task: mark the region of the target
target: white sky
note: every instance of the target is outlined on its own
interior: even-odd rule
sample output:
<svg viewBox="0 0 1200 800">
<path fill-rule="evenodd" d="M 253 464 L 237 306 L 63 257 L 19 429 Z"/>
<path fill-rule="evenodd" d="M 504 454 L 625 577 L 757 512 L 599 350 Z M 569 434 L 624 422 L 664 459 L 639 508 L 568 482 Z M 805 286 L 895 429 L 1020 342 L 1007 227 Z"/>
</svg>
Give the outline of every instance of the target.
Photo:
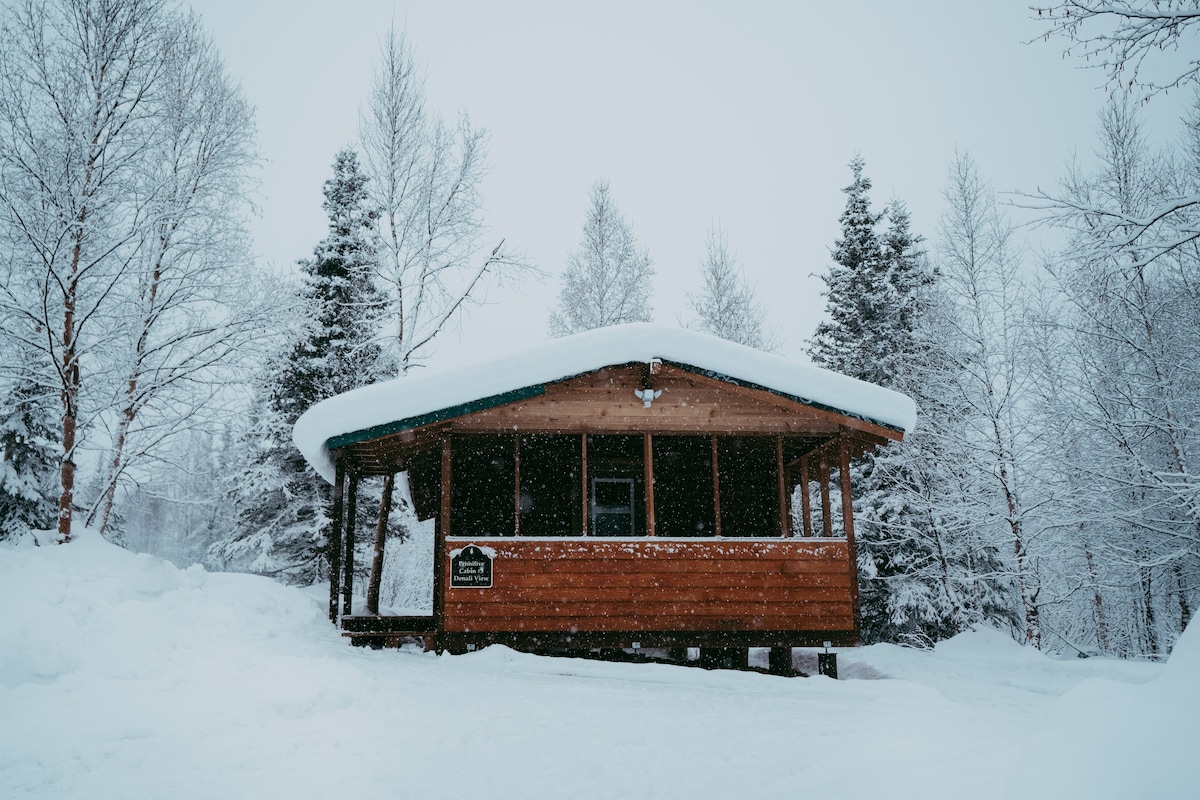
<svg viewBox="0 0 1200 800">
<path fill-rule="evenodd" d="M 917 231 L 934 240 L 947 168 L 956 147 L 972 153 L 984 177 L 1002 191 L 1053 187 L 1074 153 L 1091 154 L 1096 113 L 1106 100 L 1101 75 L 1061 58 L 1062 42 L 1024 44 L 1044 32 L 1021 1 L 983 3 L 958 0 L 722 3 L 387 2 L 382 0 L 267 2 L 194 0 L 234 75 L 256 108 L 263 154 L 261 216 L 253 225 L 261 260 L 283 268 L 308 255 L 327 230 L 320 192 L 336 150 L 351 143 L 380 37 L 392 20 L 405 29 L 428 73 L 428 102 L 449 118 L 464 110 L 491 131 L 490 172 L 484 186 L 489 249 L 503 236 L 551 276 L 543 283 L 490 292 L 491 306 L 476 311 L 441 347 L 439 359 L 480 355 L 542 340 L 566 255 L 580 240 L 589 187 L 599 176 L 610 179 L 613 195 L 658 269 L 654 300 L 656 321 L 673 322 L 686 311 L 686 294 L 696 288 L 706 229 L 715 221 L 723 225 L 784 342 L 784 355 L 798 356 L 824 309 L 818 274 L 827 268 L 855 152 L 863 154 L 877 210 L 893 196 L 907 201 Z M 1173 102 L 1150 104 L 1148 128 L 1172 134 Z"/>
</svg>

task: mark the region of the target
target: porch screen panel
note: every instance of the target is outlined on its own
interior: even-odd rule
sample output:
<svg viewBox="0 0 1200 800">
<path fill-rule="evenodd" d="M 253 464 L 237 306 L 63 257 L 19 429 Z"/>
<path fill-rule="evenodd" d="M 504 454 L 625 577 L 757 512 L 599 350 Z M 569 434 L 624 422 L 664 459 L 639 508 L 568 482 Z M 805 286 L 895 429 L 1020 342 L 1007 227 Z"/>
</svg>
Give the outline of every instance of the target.
<svg viewBox="0 0 1200 800">
<path fill-rule="evenodd" d="M 711 439 L 707 436 L 680 436 L 654 435 L 653 441 L 654 497 L 657 535 L 669 537 L 715 536 L 715 522 Z"/>
<path fill-rule="evenodd" d="M 722 537 L 761 537 L 778 536 L 780 531 L 777 454 L 774 437 L 756 436 L 718 436 L 718 463 Z"/>
<path fill-rule="evenodd" d="M 579 435 L 522 435 L 520 441 L 520 489 L 519 502 L 521 518 L 520 532 L 521 536 L 563 536 L 580 535 L 582 531 L 580 489 L 580 471 L 582 467 L 582 443 Z"/>
<path fill-rule="evenodd" d="M 640 435 L 589 435 L 587 460 L 589 501 L 589 534 L 599 536 L 645 536 L 644 438 Z"/>
<path fill-rule="evenodd" d="M 515 535 L 515 506 L 514 502 L 516 437 L 511 435 L 455 435 L 451 443 L 451 515 L 450 534 L 455 536 L 478 537 Z"/>
</svg>

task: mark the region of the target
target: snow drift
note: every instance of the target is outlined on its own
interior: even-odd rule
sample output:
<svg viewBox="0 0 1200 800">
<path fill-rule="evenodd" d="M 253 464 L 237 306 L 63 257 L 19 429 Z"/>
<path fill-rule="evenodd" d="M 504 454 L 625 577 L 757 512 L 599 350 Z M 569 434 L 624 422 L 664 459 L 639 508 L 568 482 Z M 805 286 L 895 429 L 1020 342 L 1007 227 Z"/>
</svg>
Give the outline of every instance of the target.
<svg viewBox="0 0 1200 800">
<path fill-rule="evenodd" d="M 0 548 L 0 714 L 0 798 L 27 798 L 400 797 L 794 797 L 804 795 L 905 798 L 1186 797 L 1195 791 L 1190 757 L 1200 743 L 1200 638 L 1192 625 L 1167 666 L 1097 659 L 1055 660 L 988 630 L 965 634 L 926 652 L 881 645 L 841 654 L 841 681 L 537 657 L 497 647 L 464 656 L 351 649 L 322 617 L 319 599 L 259 577 L 180 570 L 157 558 L 129 553 L 85 532 L 70 546 Z"/>
</svg>

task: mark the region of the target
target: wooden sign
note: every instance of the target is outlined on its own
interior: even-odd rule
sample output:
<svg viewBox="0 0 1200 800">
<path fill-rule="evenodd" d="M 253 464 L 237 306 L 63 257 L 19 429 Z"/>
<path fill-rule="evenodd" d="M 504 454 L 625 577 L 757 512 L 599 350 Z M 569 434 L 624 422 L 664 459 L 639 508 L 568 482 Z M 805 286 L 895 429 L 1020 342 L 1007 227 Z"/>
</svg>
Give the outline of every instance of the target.
<svg viewBox="0 0 1200 800">
<path fill-rule="evenodd" d="M 494 552 L 489 548 L 481 548 L 472 544 L 451 553 L 450 588 L 492 588 L 492 567 Z"/>
</svg>

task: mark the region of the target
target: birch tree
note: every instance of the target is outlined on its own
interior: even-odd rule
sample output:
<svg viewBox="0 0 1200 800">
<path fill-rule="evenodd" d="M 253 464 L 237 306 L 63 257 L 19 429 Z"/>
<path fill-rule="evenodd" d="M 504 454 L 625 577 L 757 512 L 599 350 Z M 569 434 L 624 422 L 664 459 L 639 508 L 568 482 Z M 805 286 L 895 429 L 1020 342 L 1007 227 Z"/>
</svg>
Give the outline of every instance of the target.
<svg viewBox="0 0 1200 800">
<path fill-rule="evenodd" d="M 1042 587 L 1038 560 L 1031 545 L 1043 532 L 1036 511 L 1043 499 L 1035 499 L 1032 463 L 1036 460 L 1037 432 L 1031 429 L 1029 374 L 1021 360 L 1027 342 L 1022 307 L 1025 290 L 1020 277 L 1020 259 L 1011 242 L 1012 229 L 997 212 L 993 194 L 982 180 L 969 156 L 960 154 L 952 164 L 946 193 L 947 209 L 941 221 L 938 252 L 941 282 L 952 301 L 944 323 L 958 345 L 956 352 L 942 351 L 952 370 L 948 387 L 968 415 L 960 444 L 967 459 L 967 473 L 976 478 L 960 489 L 984 541 L 1006 540 L 1017 587 L 1025 642 L 1041 648 Z"/>
<path fill-rule="evenodd" d="M 1102 220 L 1081 217 L 1059 220 L 1071 244 L 1051 265 L 1052 273 L 1068 304 L 1064 320 L 1074 340 L 1074 356 L 1065 386 L 1070 388 L 1069 421 L 1086 434 L 1086 457 L 1073 465 L 1086 502 L 1096 511 L 1084 518 L 1090 528 L 1106 531 L 1095 550 L 1109 567 L 1108 585 L 1123 601 L 1116 607 L 1139 609 L 1135 625 L 1138 651 L 1160 653 L 1191 618 L 1200 582 L 1200 488 L 1195 460 L 1200 373 L 1194 366 L 1200 357 L 1200 253 L 1193 244 L 1147 262 L 1136 245 L 1113 243 Z M 1139 215 L 1194 180 L 1175 158 L 1148 150 L 1134 107 L 1124 98 L 1116 98 L 1102 114 L 1098 169 L 1092 173 L 1077 168 L 1068 178 L 1063 192 L 1083 205 L 1104 204 L 1129 215 Z"/>
<path fill-rule="evenodd" d="M 162 0 L 95 1 L 91 0 L 26 1 L 8 11 L 0 35 L 4 43 L 0 53 L 0 214 L 19 261 L 3 289 L 4 334 L 44 352 L 55 368 L 54 388 L 62 401 L 58 424 L 61 452 L 58 524 L 59 541 L 70 541 L 74 505 L 77 449 L 85 395 L 92 377 L 87 371 L 114 318 L 112 309 L 148 217 L 147 200 L 153 189 L 145 184 L 140 160 L 157 127 L 155 104 L 173 31 Z"/>
<path fill-rule="evenodd" d="M 611 195 L 608 180 L 598 180 L 590 189 L 590 203 L 583 228 L 583 239 L 578 249 L 569 254 L 561 285 L 558 308 L 550 312 L 549 335 L 557 337 L 592 329 L 625 323 L 650 321 L 652 312 L 650 301 L 654 269 L 648 252 L 639 247 L 631 227 L 617 208 Z"/>
<path fill-rule="evenodd" d="M 1036 9 L 1038 17 L 1049 26 L 1045 38 L 1058 37 L 1068 41 L 1065 55 L 1082 58 L 1086 65 L 1104 72 L 1114 92 L 1114 100 L 1146 100 L 1171 89 L 1195 89 L 1200 86 L 1200 58 L 1195 57 L 1196 35 L 1200 28 L 1200 3 L 1193 0 L 1066 0 L 1055 5 Z M 1200 190 L 1195 185 L 1178 187 L 1134 212 L 1108 198 L 1070 193 L 1037 192 L 1026 203 L 1047 213 L 1047 220 L 1059 226 L 1096 228 L 1096 234 L 1089 244 L 1095 257 L 1103 257 L 1105 249 L 1137 254 L 1136 260 L 1127 262 L 1127 268 L 1134 271 L 1184 248 L 1195 247 L 1200 239 Z"/>
<path fill-rule="evenodd" d="M 428 356 L 438 337 L 472 305 L 478 303 L 492 281 L 515 280 L 535 270 L 501 238 L 489 250 L 482 245 L 485 232 L 480 185 L 487 170 L 488 132 L 473 125 L 464 112 L 453 127 L 426 109 L 424 77 L 408 39 L 393 27 L 383 40 L 365 109 L 359 114 L 359 138 L 370 183 L 370 201 L 379 210 L 377 237 L 379 279 L 388 291 L 387 309 L 378 322 L 385 335 L 383 354 L 390 360 L 390 369 L 402 374 Z"/>
<path fill-rule="evenodd" d="M 237 380 L 231 369 L 238 363 L 246 366 L 263 329 L 269 327 L 280 306 L 256 283 L 250 261 L 251 246 L 240 221 L 251 211 L 246 199 L 248 172 L 256 163 L 253 116 L 250 107 L 229 80 L 213 44 L 194 17 L 184 17 L 172 38 L 171 58 L 165 65 L 156 107 L 157 131 L 143 152 L 144 168 L 153 191 L 146 204 L 146 229 L 129 264 L 129 286 L 125 294 L 127 321 L 107 347 L 114 356 L 119 392 L 97 495 L 86 521 L 103 532 L 108 529 L 119 483 L 129 468 L 167 438 L 206 420 L 203 409 L 220 398 L 225 384 Z"/>
<path fill-rule="evenodd" d="M 718 225 L 707 232 L 705 255 L 701 262 L 702 287 L 699 293 L 689 296 L 689 307 L 694 316 L 693 326 L 703 332 L 760 350 L 769 351 L 777 349 L 779 340 L 767 326 L 765 309 L 755 295 L 754 289 L 747 279 L 736 256 L 730 249 L 727 235 Z"/>
</svg>

